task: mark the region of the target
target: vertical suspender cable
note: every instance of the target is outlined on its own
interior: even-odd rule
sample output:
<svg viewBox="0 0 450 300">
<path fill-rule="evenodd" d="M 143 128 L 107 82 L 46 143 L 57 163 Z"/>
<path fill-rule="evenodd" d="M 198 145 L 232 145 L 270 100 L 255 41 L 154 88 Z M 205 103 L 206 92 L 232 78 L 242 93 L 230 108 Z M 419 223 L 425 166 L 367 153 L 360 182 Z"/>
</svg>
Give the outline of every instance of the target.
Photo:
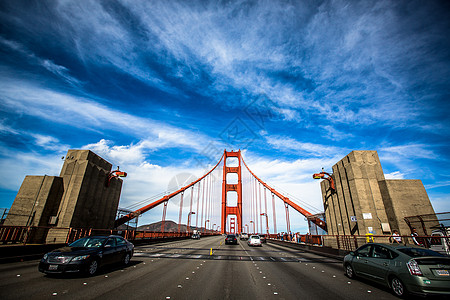
<svg viewBox="0 0 450 300">
<path fill-rule="evenodd" d="M 200 228 L 203 228 L 203 221 L 204 205 L 205 191 L 206 179 L 206 178 L 202 180 L 205 180 L 204 185 L 203 183 L 202 196 L 202 200 L 201 217 Z M 203 229 L 200 231 L 203 232 Z"/>
<path fill-rule="evenodd" d="M 208 208 L 210 192 L 210 177 L 212 176 L 208 176 L 206 179 L 206 194 L 205 199 L 206 197 L 205 206 L 205 213 L 204 211 L 205 219 L 205 233 L 207 228 L 206 223 L 208 219 Z"/>
<path fill-rule="evenodd" d="M 266 228 L 268 235 L 270 232 L 269 233 L 268 217 L 269 219 L 268 215 L 267 200 L 266 194 L 267 190 L 264 186 L 264 195 L 265 209 L 266 225 L 267 228 Z"/>
<path fill-rule="evenodd" d="M 275 196 L 272 192 L 272 200 L 273 212 L 273 216 L 274 230 L 274 234 L 277 234 L 276 219 L 276 214 L 275 201 L 274 196 Z"/>
<path fill-rule="evenodd" d="M 198 231 L 198 221 L 199 209 L 200 197 L 201 181 L 199 181 L 198 190 L 197 198 L 197 202 L 196 219 L 196 228 Z"/>
<path fill-rule="evenodd" d="M 286 215 L 287 233 L 290 233 L 290 225 L 289 210 L 289 205 L 286 203 L 284 203 L 285 207 Z"/>
<path fill-rule="evenodd" d="M 258 227 L 259 223 L 258 221 L 259 217 L 258 212 L 258 201 L 257 186 L 257 182 L 256 178 L 254 178 L 254 182 L 255 200 L 255 223 L 256 221 L 255 228 L 257 234 L 258 232 Z"/>
<path fill-rule="evenodd" d="M 260 232 L 262 235 L 263 231 L 263 224 L 262 226 L 263 222 L 261 217 L 262 210 L 262 206 L 261 208 L 262 204 L 261 189 L 261 183 L 259 183 L 259 213 L 258 215 L 260 223 Z"/>
<path fill-rule="evenodd" d="M 187 228 L 188 234 L 191 230 L 192 217 L 192 213 L 193 199 L 195 185 L 194 184 L 191 188 L 190 203 L 190 208 L 188 214 L 188 221 L 189 221 L 187 225 L 189 227 Z"/>
<path fill-rule="evenodd" d="M 163 213 L 161 225 L 161 232 L 164 233 L 165 227 L 165 222 L 167 207 L 168 201 L 166 201 L 164 202 Z"/>
<path fill-rule="evenodd" d="M 178 233 L 181 233 L 181 226 L 182 214 L 183 204 L 184 190 L 181 194 L 179 214 L 178 231 Z"/>
</svg>

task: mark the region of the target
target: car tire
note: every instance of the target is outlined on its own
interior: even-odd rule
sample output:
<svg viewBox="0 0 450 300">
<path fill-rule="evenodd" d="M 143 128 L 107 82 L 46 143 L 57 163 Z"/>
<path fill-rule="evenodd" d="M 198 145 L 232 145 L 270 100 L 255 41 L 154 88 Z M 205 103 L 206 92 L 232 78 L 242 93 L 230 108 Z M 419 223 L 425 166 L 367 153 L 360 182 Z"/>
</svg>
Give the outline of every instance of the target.
<svg viewBox="0 0 450 300">
<path fill-rule="evenodd" d="M 97 259 L 94 259 L 89 263 L 87 267 L 86 272 L 88 276 L 94 276 L 97 272 L 99 268 L 99 263 Z"/>
<path fill-rule="evenodd" d="M 393 293 L 398 297 L 403 298 L 406 294 L 407 291 L 406 290 L 404 285 L 400 279 L 394 276 L 390 278 L 390 286 Z"/>
<path fill-rule="evenodd" d="M 125 266 L 129 264 L 130 262 L 131 257 L 130 253 L 126 253 L 123 260 L 123 263 Z"/>
<path fill-rule="evenodd" d="M 346 264 L 345 267 L 345 274 L 348 278 L 353 279 L 356 277 L 353 267 L 349 264 Z"/>
</svg>

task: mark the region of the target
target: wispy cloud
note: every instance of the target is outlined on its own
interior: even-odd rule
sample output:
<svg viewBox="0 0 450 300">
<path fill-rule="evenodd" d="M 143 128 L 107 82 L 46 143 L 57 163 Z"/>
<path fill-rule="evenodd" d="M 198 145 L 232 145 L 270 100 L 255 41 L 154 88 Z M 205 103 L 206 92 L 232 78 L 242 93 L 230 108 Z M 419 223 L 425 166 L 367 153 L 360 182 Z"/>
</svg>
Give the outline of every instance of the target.
<svg viewBox="0 0 450 300">
<path fill-rule="evenodd" d="M 434 150 L 429 150 L 430 146 L 425 144 L 410 144 L 406 145 L 401 145 L 397 146 L 385 147 L 380 148 L 380 151 L 383 155 L 386 158 L 390 156 L 397 157 L 402 157 L 410 159 L 424 158 L 427 159 L 434 159 L 438 156 L 432 151 Z"/>
<path fill-rule="evenodd" d="M 302 156 L 323 157 L 348 152 L 348 150 L 332 146 L 326 145 L 316 144 L 304 142 L 300 142 L 290 137 L 282 136 L 271 135 L 265 137 L 266 142 L 274 148 L 282 151 L 289 152 L 293 152 L 297 153 Z"/>
<path fill-rule="evenodd" d="M 173 127 L 164 123 L 147 118 L 143 118 L 132 115 L 110 108 L 92 100 L 42 88 L 31 83 L 17 82 L 4 82 L 0 84 L 1 99 L 3 100 L 1 106 L 16 113 L 25 114 L 61 124 L 68 124 L 72 126 L 87 129 L 88 126 L 92 130 L 105 130 L 109 125 L 109 128 L 120 132 L 124 132 L 138 138 L 142 138 L 150 136 L 155 140 L 154 145 L 162 147 L 170 147 L 181 146 L 188 147 L 192 149 L 201 150 L 208 139 L 207 137 L 197 133 L 193 133 L 181 128 Z"/>
<path fill-rule="evenodd" d="M 81 82 L 77 79 L 70 75 L 70 71 L 66 67 L 56 64 L 51 60 L 38 57 L 37 55 L 33 53 L 24 46 L 18 42 L 5 39 L 0 36 L 0 44 L 7 47 L 16 52 L 19 53 L 25 57 L 33 64 L 40 66 L 44 68 L 48 71 L 58 76 L 68 83 L 75 86 L 80 86 Z"/>
</svg>

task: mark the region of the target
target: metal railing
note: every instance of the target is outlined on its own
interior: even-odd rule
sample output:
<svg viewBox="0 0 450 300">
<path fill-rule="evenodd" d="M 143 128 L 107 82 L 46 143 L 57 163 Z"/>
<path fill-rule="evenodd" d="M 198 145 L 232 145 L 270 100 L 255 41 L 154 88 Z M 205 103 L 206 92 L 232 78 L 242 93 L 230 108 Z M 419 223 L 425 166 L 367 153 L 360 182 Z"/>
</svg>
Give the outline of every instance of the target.
<svg viewBox="0 0 450 300">
<path fill-rule="evenodd" d="M 69 243 L 86 236 L 95 235 L 119 235 L 131 241 L 151 239 L 188 237 L 193 233 L 185 232 L 157 232 L 153 231 L 121 230 L 103 229 L 81 228 L 65 228 L 33 226 L 0 226 L 0 244 L 21 244 L 25 245 L 30 243 L 45 244 L 47 239 L 47 236 L 51 230 L 52 235 L 58 236 L 58 242 Z M 216 235 L 220 233 L 213 231 L 202 232 L 202 236 Z"/>
</svg>

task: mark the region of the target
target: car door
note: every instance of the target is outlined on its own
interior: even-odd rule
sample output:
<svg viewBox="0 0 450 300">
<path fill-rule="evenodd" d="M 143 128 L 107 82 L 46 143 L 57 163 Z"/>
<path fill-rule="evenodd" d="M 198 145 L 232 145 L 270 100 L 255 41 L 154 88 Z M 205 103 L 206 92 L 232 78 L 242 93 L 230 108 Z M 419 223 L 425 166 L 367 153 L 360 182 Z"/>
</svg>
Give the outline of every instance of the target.
<svg viewBox="0 0 450 300">
<path fill-rule="evenodd" d="M 110 264 L 116 262 L 116 257 L 117 253 L 116 246 L 116 240 L 114 237 L 110 237 L 106 242 L 104 246 L 103 247 L 103 251 L 102 264 Z"/>
<path fill-rule="evenodd" d="M 390 250 L 380 245 L 374 245 L 373 250 L 370 257 L 367 258 L 367 264 L 366 268 L 368 276 L 377 281 L 384 281 L 391 267 L 393 257 Z"/>
<path fill-rule="evenodd" d="M 352 261 L 352 265 L 356 274 L 364 276 L 368 276 L 370 277 L 368 269 L 368 259 L 370 258 L 373 246 L 374 245 L 368 244 L 367 244 L 357 249 L 359 250 L 355 251 L 355 255 Z"/>
<path fill-rule="evenodd" d="M 122 238 L 120 237 L 116 237 L 116 246 L 117 250 L 116 261 L 118 262 L 122 260 L 124 258 L 127 251 L 127 245 L 126 241 Z"/>
</svg>

